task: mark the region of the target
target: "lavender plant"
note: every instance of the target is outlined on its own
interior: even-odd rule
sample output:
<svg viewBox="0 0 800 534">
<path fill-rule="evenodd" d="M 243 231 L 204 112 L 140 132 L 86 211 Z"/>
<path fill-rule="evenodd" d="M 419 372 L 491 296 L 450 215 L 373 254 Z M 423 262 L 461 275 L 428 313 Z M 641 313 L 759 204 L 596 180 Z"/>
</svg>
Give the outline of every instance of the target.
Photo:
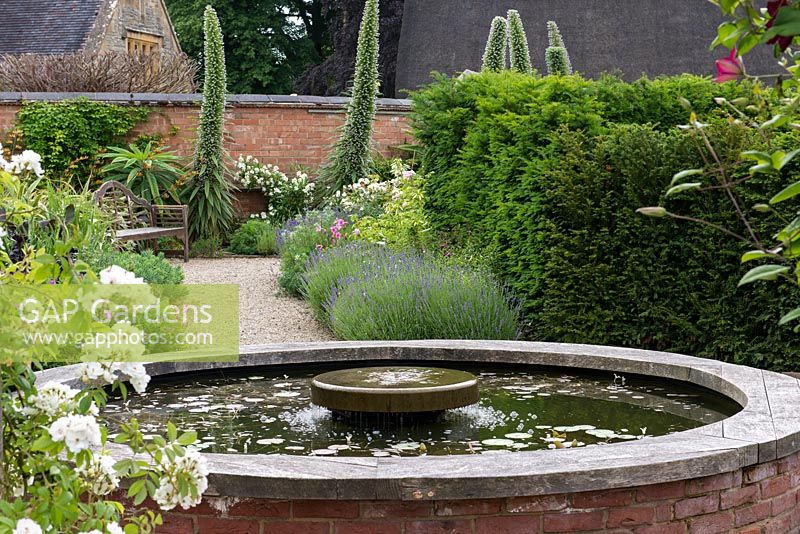
<svg viewBox="0 0 800 534">
<path fill-rule="evenodd" d="M 448 262 L 411 250 L 396 252 L 378 245 L 349 244 L 310 257 L 304 283 L 308 297 L 314 299 L 311 306 L 325 314 L 325 319 L 337 336 L 347 340 L 474 339 L 516 339 L 520 305 L 487 272 Z"/>
<path fill-rule="evenodd" d="M 505 70 L 508 42 L 508 25 L 506 20 L 501 17 L 495 17 L 492 22 L 490 31 L 483 58 L 482 70 L 498 72 Z"/>
</svg>

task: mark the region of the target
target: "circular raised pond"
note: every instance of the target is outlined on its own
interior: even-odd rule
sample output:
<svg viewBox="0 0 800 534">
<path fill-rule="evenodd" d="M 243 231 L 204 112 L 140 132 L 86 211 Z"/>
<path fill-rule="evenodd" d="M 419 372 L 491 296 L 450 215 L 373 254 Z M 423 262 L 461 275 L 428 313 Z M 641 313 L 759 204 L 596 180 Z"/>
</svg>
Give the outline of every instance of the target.
<svg viewBox="0 0 800 534">
<path fill-rule="evenodd" d="M 422 342 L 331 343 L 245 347 L 237 363 L 154 363 L 147 368 L 155 378 L 147 395 L 111 404 L 105 415 L 109 421 L 132 414 L 155 429 L 169 419 L 198 429 L 211 471 L 205 503 L 192 510 L 178 510 L 166 514 L 167 532 L 500 532 L 561 532 L 601 530 L 648 532 L 730 532 L 743 527 L 790 533 L 800 528 L 800 457 L 800 386 L 796 379 L 771 372 L 673 354 L 603 347 L 515 342 L 426 341 Z M 481 396 L 478 404 L 445 410 L 438 418 L 410 423 L 339 418 L 311 401 L 311 380 L 322 373 L 357 367 L 418 365 L 475 374 Z M 75 366 L 41 372 L 40 379 L 79 384 Z M 127 452 L 114 448 L 117 457 Z"/>
</svg>

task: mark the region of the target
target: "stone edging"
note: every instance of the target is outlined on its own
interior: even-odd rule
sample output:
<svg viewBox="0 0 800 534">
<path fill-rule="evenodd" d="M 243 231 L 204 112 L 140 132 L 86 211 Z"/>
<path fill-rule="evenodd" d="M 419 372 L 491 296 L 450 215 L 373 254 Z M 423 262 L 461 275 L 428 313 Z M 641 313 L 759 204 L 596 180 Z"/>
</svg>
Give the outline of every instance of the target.
<svg viewBox="0 0 800 534">
<path fill-rule="evenodd" d="M 209 494 L 244 498 L 358 500 L 430 500 L 492 498 L 543 495 L 612 489 L 670 482 L 720 474 L 782 458 L 800 450 L 800 382 L 795 378 L 771 372 L 676 354 L 599 346 L 520 342 L 420 341 L 412 342 L 342 342 L 251 346 L 242 347 L 240 362 L 213 364 L 214 368 L 369 360 L 517 363 L 611 371 L 675 379 L 703 386 L 728 396 L 743 406 L 743 411 L 719 423 L 671 435 L 598 447 L 520 452 L 509 455 L 484 455 L 406 458 L 348 458 L 275 455 L 207 454 L 211 473 Z M 191 363 L 148 363 L 149 374 L 156 376 L 209 369 L 209 364 Z M 78 386 L 76 365 L 40 372 L 40 380 L 53 380 Z"/>
</svg>

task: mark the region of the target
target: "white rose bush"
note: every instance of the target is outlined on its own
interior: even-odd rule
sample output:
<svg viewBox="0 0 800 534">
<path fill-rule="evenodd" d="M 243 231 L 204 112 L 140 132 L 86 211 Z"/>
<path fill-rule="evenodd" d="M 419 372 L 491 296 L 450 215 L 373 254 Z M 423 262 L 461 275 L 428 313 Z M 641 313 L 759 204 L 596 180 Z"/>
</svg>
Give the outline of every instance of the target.
<svg viewBox="0 0 800 534">
<path fill-rule="evenodd" d="M 298 215 L 306 212 L 313 203 L 315 188 L 315 184 L 309 180 L 308 174 L 300 171 L 291 176 L 282 172 L 278 166 L 270 164 L 263 164 L 252 156 L 240 156 L 236 166 L 236 179 L 243 189 L 263 192 L 268 210 L 253 218 L 259 218 L 280 224 Z"/>
<path fill-rule="evenodd" d="M 145 364 L 137 362 L 145 353 L 144 345 L 129 343 L 96 347 L 87 343 L 70 349 L 80 362 L 79 377 L 74 383 L 38 382 L 35 371 L 42 369 L 42 361 L 59 361 L 50 347 L 35 350 L 20 343 L 20 334 L 0 319 L 0 505 L 0 534 L 133 534 L 153 532 L 162 522 L 161 514 L 151 509 L 138 510 L 145 499 L 152 499 L 162 510 L 187 509 L 199 504 L 208 485 L 206 460 L 192 446 L 197 438 L 194 432 L 181 433 L 170 423 L 163 436 L 142 433 L 135 419 L 118 425 L 118 433 L 110 437 L 104 422 L 98 417 L 110 394 L 144 393 L 150 381 Z M 33 294 L 69 288 L 82 299 L 94 294 L 133 295 L 146 299 L 150 289 L 139 277 L 115 265 L 96 275 L 83 262 L 75 261 L 69 253 L 74 243 L 60 243 L 51 251 L 26 250 L 25 259 L 15 262 L 0 250 L 0 317 L 16 310 L 7 290 L 16 285 Z M 121 321 L 97 326 L 84 318 L 80 328 L 131 334 L 139 332 L 137 326 Z M 37 158 L 15 161 L 28 174 L 36 174 Z M 65 327 L 55 322 L 52 331 Z M 124 293 L 122 285 L 132 290 Z"/>
</svg>

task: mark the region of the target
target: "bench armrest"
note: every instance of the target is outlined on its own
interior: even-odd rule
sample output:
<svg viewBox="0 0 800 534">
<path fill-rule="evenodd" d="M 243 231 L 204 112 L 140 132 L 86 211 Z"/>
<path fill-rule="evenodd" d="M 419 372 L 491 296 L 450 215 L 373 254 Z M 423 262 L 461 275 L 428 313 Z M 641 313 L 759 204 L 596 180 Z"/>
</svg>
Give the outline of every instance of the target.
<svg viewBox="0 0 800 534">
<path fill-rule="evenodd" d="M 154 221 L 156 226 L 166 228 L 187 228 L 188 224 L 188 207 L 184 205 L 152 205 Z"/>
</svg>

